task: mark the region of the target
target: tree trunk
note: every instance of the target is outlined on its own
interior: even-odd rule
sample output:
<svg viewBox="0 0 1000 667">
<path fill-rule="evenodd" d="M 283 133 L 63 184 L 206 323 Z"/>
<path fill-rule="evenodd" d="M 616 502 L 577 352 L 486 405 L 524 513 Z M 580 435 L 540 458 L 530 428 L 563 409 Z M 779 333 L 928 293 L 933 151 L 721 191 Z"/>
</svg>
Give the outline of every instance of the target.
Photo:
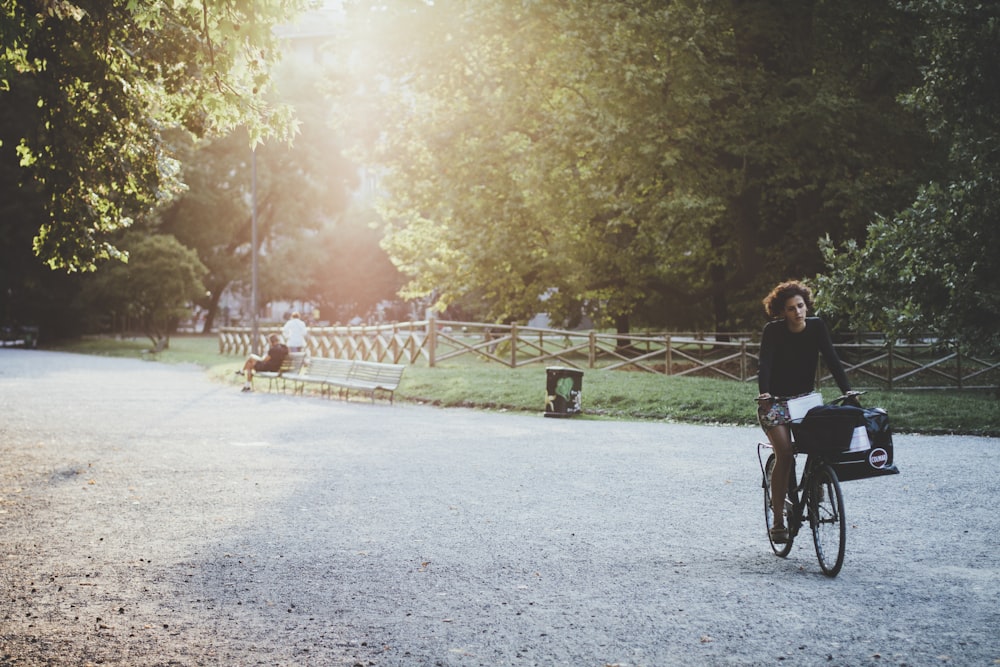
<svg viewBox="0 0 1000 667">
<path fill-rule="evenodd" d="M 214 320 L 218 310 L 219 301 L 226 286 L 220 288 L 211 290 L 209 303 L 204 322 L 202 333 L 210 333 L 214 326 Z"/>
<path fill-rule="evenodd" d="M 630 354 L 632 351 L 632 343 L 631 338 L 626 335 L 630 333 L 630 318 L 628 314 L 620 314 L 615 316 L 615 320 L 616 332 L 619 336 L 616 341 L 616 351 L 620 354 Z"/>
<path fill-rule="evenodd" d="M 726 251 L 726 234 L 719 224 L 713 226 L 710 232 L 710 242 L 715 258 L 709 266 L 709 275 L 714 324 L 714 329 L 717 333 L 725 330 L 725 324 L 728 318 L 728 303 L 727 294 L 728 290 L 725 259 L 728 255 Z"/>
</svg>

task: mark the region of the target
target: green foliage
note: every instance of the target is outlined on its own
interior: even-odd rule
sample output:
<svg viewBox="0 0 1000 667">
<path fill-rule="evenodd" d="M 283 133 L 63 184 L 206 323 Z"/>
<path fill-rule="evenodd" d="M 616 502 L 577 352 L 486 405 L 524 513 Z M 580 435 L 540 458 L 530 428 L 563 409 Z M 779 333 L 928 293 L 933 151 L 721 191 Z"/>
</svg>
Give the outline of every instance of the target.
<svg viewBox="0 0 1000 667">
<path fill-rule="evenodd" d="M 880 219 L 869 226 L 868 238 L 863 245 L 851 244 L 838 248 L 828 240 L 822 243 L 829 271 L 816 279 L 821 302 L 829 313 L 844 317 L 853 328 L 881 331 L 898 338 L 929 334 L 995 355 L 1000 348 L 1000 264 L 995 249 L 1000 242 L 1000 234 L 994 218 L 983 214 L 995 206 L 974 207 L 964 197 L 975 198 L 973 193 L 949 191 L 933 184 L 922 191 L 912 207 L 891 219 Z"/>
<path fill-rule="evenodd" d="M 372 13 L 368 2 L 358 2 L 352 40 L 344 40 L 332 87 L 343 108 L 338 114 L 361 162 L 380 167 L 386 196 L 380 211 L 392 229 L 385 246 L 408 278 L 407 295 L 432 298 L 440 308 L 473 303 L 492 320 L 522 320 L 543 309 L 562 320 L 588 314 L 598 323 L 627 328 L 630 317 L 665 325 L 722 328 L 758 321 L 757 313 L 729 302 L 754 303 L 779 277 L 809 275 L 822 265 L 815 241 L 829 232 L 837 239 L 860 237 L 872 211 L 889 212 L 912 197 L 928 147 L 921 127 L 894 102 L 897 95 L 916 80 L 906 15 L 891 7 L 861 2 L 805 3 L 778 0 L 762 3 L 652 2 L 511 3 L 505 0 L 447 1 L 396 5 Z"/>
<path fill-rule="evenodd" d="M 364 210 L 350 208 L 333 224 L 328 224 L 315 234 L 302 237 L 272 250 L 264 270 L 272 284 L 284 284 L 282 294 L 289 300 L 308 300 L 318 307 L 324 320 L 346 323 L 355 315 L 363 316 L 372 311 L 379 302 L 392 299 L 402 284 L 397 270 L 379 244 L 383 234 L 380 229 L 372 226 Z"/>
<path fill-rule="evenodd" d="M 237 132 L 190 145 L 185 155 L 183 176 L 188 189 L 158 213 L 159 231 L 172 234 L 196 251 L 209 269 L 206 328 L 212 328 L 219 300 L 226 289 L 250 289 L 253 184 L 252 173 L 256 170 L 257 227 L 260 258 L 259 303 L 277 300 L 308 301 L 320 304 L 322 313 L 332 311 L 334 305 L 352 304 L 365 308 L 394 295 L 399 281 L 383 282 L 382 276 L 396 277 L 379 245 L 380 235 L 370 231 L 358 211 L 348 210 L 351 189 L 357 186 L 356 167 L 341 155 L 339 137 L 327 126 L 328 106 L 316 90 L 318 75 L 315 64 L 302 57 L 289 56 L 275 71 L 279 82 L 274 93 L 297 109 L 298 134 L 292 143 L 269 142 L 249 151 L 245 133 Z"/>
<path fill-rule="evenodd" d="M 176 165 L 162 134 L 165 128 L 180 127 L 199 135 L 222 132 L 237 126 L 247 126 L 251 143 L 271 135 L 287 138 L 292 127 L 288 109 L 263 102 L 270 66 L 277 58 L 272 28 L 304 4 L 297 0 L 162 2 L 63 0 L 59 2 L 13 2 L 2 5 L 3 49 L 0 53 L 0 105 L 17 107 L 30 121 L 19 136 L 3 138 L 4 160 L 16 156 L 22 170 L 18 180 L 0 183 L 5 193 L 30 182 L 43 202 L 44 216 L 31 222 L 37 229 L 33 250 L 52 267 L 71 271 L 94 269 L 101 260 L 122 257 L 113 241 L 115 233 L 149 210 L 176 187 Z"/>
<path fill-rule="evenodd" d="M 386 248 L 408 279 L 405 294 L 476 312 L 479 319 L 523 321 L 540 309 L 571 323 L 586 313 L 599 324 L 725 329 L 758 323 L 760 297 L 776 280 L 830 270 L 818 279 L 826 312 L 903 335 L 924 328 L 976 348 L 998 350 L 997 209 L 1000 184 L 997 78 L 1000 10 L 988 3 L 918 0 L 902 3 L 766 1 L 754 3 L 707 3 L 696 0 L 550 3 L 506 0 L 350 1 L 344 32 L 330 45 L 327 90 L 337 103 L 338 133 L 328 132 L 312 89 L 298 84 L 299 66 L 281 74 L 291 85 L 277 98 L 268 76 L 279 56 L 272 27 L 306 5 L 304 0 L 169 2 L 62 0 L 3 4 L 0 16 L 0 288 L 4 319 L 26 319 L 25 305 L 43 298 L 68 313 L 76 287 L 40 276 L 25 260 L 30 247 L 54 268 L 89 269 L 122 253 L 115 241 L 129 225 L 148 231 L 148 212 L 193 185 L 185 201 L 163 217 L 163 227 L 202 256 L 213 296 L 246 275 L 248 244 L 246 145 L 258 146 L 266 296 L 363 305 L 375 297 L 352 279 L 384 259 L 371 250 L 362 217 L 340 224 L 353 179 L 335 136 L 351 137 L 350 157 L 379 175 Z M 353 273 L 320 264 L 331 253 L 358 259 Z M 205 136 L 201 154 L 191 163 L 185 147 Z M 288 99 L 300 107 L 301 127 L 289 119 Z M 292 149 L 263 137 L 286 138 L 302 132 Z"/>
<path fill-rule="evenodd" d="M 180 244 L 174 237 L 166 235 L 147 235 L 131 233 L 122 240 L 121 245 L 128 253 L 128 263 L 114 263 L 106 265 L 96 272 L 91 282 L 88 296 L 92 301 L 91 312 L 103 312 L 134 319 L 154 344 L 167 338 L 177 320 L 189 314 L 191 303 L 203 295 L 204 287 L 201 280 L 206 270 L 194 252 Z"/>
<path fill-rule="evenodd" d="M 196 142 L 185 136 L 177 140 L 184 166 L 182 177 L 186 184 L 184 191 L 157 211 L 152 220 L 152 229 L 159 233 L 168 234 L 196 252 L 208 271 L 203 280 L 208 296 L 199 296 L 197 303 L 208 306 L 212 315 L 223 292 L 235 280 L 242 278 L 249 272 L 250 216 L 250 189 L 251 155 L 245 133 L 235 132 L 225 136 Z M 211 315 L 206 324 L 211 325 Z"/>
<path fill-rule="evenodd" d="M 1000 92 L 996 85 L 1000 55 L 1000 7 L 990 4 L 968 4 L 929 0 L 909 4 L 927 26 L 926 38 L 920 41 L 924 75 L 922 83 L 907 98 L 909 106 L 925 114 L 931 131 L 948 150 L 948 176 L 923 187 L 911 205 L 895 216 L 877 219 L 870 227 L 864 244 L 847 244 L 840 248 L 828 241 L 822 245 L 829 271 L 818 280 L 831 309 L 847 317 L 855 328 L 878 328 L 894 334 L 930 333 L 971 348 L 994 353 L 1000 350 L 1000 262 L 996 249 L 1000 243 L 1000 121 L 995 110 L 1000 107 Z"/>
</svg>

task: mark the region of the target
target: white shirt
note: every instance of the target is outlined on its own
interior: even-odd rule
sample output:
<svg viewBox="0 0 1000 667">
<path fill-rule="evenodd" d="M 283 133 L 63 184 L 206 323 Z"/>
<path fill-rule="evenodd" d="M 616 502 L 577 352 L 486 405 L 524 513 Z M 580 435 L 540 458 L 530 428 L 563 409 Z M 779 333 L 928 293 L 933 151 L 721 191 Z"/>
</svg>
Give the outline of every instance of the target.
<svg viewBox="0 0 1000 667">
<path fill-rule="evenodd" d="M 290 318 L 284 325 L 282 329 L 282 333 L 287 345 L 291 348 L 301 348 L 305 347 L 305 339 L 307 332 L 307 327 L 304 321 L 299 318 Z"/>
</svg>

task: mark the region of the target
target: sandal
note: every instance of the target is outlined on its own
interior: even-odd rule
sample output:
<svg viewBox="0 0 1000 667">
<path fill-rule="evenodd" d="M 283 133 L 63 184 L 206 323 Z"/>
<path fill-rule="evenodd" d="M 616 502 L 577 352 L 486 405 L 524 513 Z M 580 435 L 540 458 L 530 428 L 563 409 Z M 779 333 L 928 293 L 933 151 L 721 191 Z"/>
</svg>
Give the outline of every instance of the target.
<svg viewBox="0 0 1000 667">
<path fill-rule="evenodd" d="M 786 527 L 772 527 L 769 531 L 769 537 L 772 543 L 779 544 L 784 544 L 788 542 L 789 538 L 789 534 Z"/>
</svg>

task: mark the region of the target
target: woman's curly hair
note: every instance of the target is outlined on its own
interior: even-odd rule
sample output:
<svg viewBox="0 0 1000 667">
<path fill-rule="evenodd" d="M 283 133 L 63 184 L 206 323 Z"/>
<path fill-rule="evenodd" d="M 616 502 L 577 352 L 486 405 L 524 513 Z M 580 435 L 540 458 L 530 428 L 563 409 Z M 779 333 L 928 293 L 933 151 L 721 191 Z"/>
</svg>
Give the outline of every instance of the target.
<svg viewBox="0 0 1000 667">
<path fill-rule="evenodd" d="M 782 318 L 785 304 L 789 298 L 796 296 L 802 296 L 808 312 L 812 312 L 814 307 L 811 289 L 802 282 L 795 280 L 790 280 L 777 285 L 762 301 L 765 311 L 770 318 Z"/>
</svg>

